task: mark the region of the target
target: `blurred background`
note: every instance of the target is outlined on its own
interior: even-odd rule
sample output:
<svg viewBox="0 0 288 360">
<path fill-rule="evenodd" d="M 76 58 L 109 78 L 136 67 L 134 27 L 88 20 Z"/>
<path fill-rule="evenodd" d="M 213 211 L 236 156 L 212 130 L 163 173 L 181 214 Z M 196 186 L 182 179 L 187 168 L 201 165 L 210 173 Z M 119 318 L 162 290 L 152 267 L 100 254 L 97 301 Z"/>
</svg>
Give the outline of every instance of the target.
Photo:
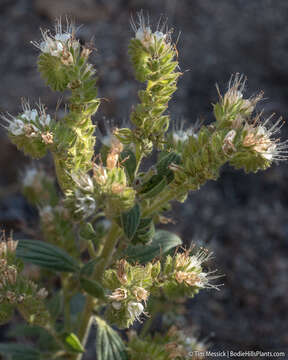
<svg viewBox="0 0 288 360">
<path fill-rule="evenodd" d="M 95 118 L 95 123 L 105 116 L 116 120 L 128 119 L 131 107 L 137 100 L 138 83 L 134 80 L 127 53 L 127 46 L 133 33 L 129 23 L 130 17 L 142 9 L 150 14 L 151 22 L 159 20 L 160 15 L 168 18 L 168 25 L 173 27 L 175 38 L 181 33 L 177 47 L 181 69 L 184 75 L 179 82 L 179 89 L 170 105 L 172 119 L 184 118 L 189 124 L 202 117 L 208 121 L 212 119 L 212 104 L 217 98 L 215 82 L 224 90 L 231 74 L 237 72 L 244 73 L 248 78 L 247 96 L 264 89 L 267 100 L 261 104 L 267 115 L 273 113 L 288 118 L 288 0 L 77 0 L 0 0 L 0 110 L 16 114 L 21 108 L 21 96 L 28 97 L 32 102 L 41 99 L 53 113 L 59 96 L 46 88 L 36 69 L 37 49 L 30 44 L 30 40 L 40 40 L 39 28 L 52 28 L 54 19 L 60 15 L 70 15 L 80 27 L 77 36 L 84 42 L 92 42 L 96 48 L 92 60 L 98 71 L 99 96 L 105 98 Z M 189 325 L 198 327 L 201 338 L 208 338 L 212 345 L 210 350 L 239 350 L 288 351 L 288 280 L 288 163 L 273 166 L 266 172 L 249 175 L 235 171 L 228 167 L 223 169 L 220 181 L 207 183 L 199 192 L 192 193 L 185 204 L 175 204 L 174 218 L 175 224 L 169 227 L 182 236 L 188 244 L 192 241 L 207 246 L 214 252 L 217 267 L 224 275 L 222 291 L 204 291 L 188 303 Z M 30 161 L 8 141 L 5 131 L 0 129 L 0 225 L 6 229 L 14 229 L 16 233 L 34 221 L 36 212 L 25 201 L 18 189 L 19 174 Z M 283 138 L 288 137 L 287 125 L 283 127 Z"/>
</svg>

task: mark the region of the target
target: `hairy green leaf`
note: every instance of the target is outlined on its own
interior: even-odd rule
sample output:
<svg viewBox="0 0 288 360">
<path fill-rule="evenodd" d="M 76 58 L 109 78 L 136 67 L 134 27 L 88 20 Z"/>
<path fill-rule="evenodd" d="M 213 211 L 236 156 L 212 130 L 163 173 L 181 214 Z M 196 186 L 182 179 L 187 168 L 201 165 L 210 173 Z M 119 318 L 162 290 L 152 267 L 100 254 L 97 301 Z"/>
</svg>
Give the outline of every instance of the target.
<svg viewBox="0 0 288 360">
<path fill-rule="evenodd" d="M 140 222 L 140 207 L 138 203 L 136 203 L 134 207 L 129 211 L 122 214 L 121 219 L 122 226 L 125 234 L 128 238 L 128 239 L 132 239 L 135 234 L 136 231 Z"/>
<path fill-rule="evenodd" d="M 90 295 L 97 298 L 104 298 L 105 296 L 103 287 L 97 282 L 95 280 L 89 279 L 83 277 L 81 278 L 80 279 L 80 283 L 83 290 L 84 290 Z"/>
<path fill-rule="evenodd" d="M 172 249 L 182 244 L 182 240 L 175 234 L 172 233 L 165 230 L 158 230 L 155 234 L 151 243 L 147 245 L 139 245 L 141 244 L 135 246 L 131 245 L 127 248 L 126 253 L 128 261 L 134 262 L 138 261 L 138 262 L 143 264 L 153 260 L 154 258 L 168 253 Z"/>
<path fill-rule="evenodd" d="M 140 221 L 139 225 L 135 234 L 132 240 L 132 244 L 136 245 L 137 244 L 141 243 L 142 244 L 149 244 L 152 240 L 155 233 L 155 228 L 154 223 L 152 218 L 142 218 Z"/>
<path fill-rule="evenodd" d="M 126 148 L 126 149 L 123 150 L 120 155 L 119 160 L 125 168 L 129 177 L 131 182 L 132 182 L 134 178 L 134 174 L 136 169 L 137 164 L 135 155 L 131 149 Z"/>
<path fill-rule="evenodd" d="M 97 318 L 96 317 L 97 329 L 96 339 L 95 343 L 96 347 L 97 360 L 126 360 L 128 359 L 125 346 L 121 338 L 116 331 L 111 328 L 104 320 Z"/>
<path fill-rule="evenodd" d="M 74 272 L 79 270 L 79 266 L 75 259 L 73 258 L 63 250 L 53 245 L 40 241 L 24 239 L 19 241 L 17 248 L 16 255 L 24 261 L 46 268 L 53 271 L 70 272 Z"/>
</svg>

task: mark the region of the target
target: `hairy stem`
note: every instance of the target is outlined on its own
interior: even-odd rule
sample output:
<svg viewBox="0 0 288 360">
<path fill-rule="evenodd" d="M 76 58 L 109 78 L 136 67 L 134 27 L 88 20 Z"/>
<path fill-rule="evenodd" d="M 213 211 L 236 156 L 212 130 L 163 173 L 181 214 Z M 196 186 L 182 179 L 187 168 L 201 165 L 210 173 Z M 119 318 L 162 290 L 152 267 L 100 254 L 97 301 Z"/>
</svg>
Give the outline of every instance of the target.
<svg viewBox="0 0 288 360">
<path fill-rule="evenodd" d="M 101 280 L 104 272 L 106 268 L 109 264 L 111 260 L 113 253 L 114 249 L 121 234 L 121 230 L 117 224 L 113 223 L 111 227 L 110 231 L 107 236 L 102 252 L 100 257 L 102 261 L 99 262 L 98 266 L 95 267 L 93 275 L 93 278 L 98 278 L 96 279 Z M 85 339 L 85 333 L 88 338 L 89 332 L 89 329 L 87 334 L 87 329 L 91 321 L 91 317 L 93 313 L 94 303 L 95 305 L 95 300 L 92 296 L 88 295 L 86 299 L 86 303 L 83 312 L 78 334 L 79 339 L 82 343 Z M 76 359 L 81 360 L 81 357 Z"/>
<path fill-rule="evenodd" d="M 153 214 L 153 213 L 157 211 L 168 202 L 172 200 L 176 197 L 175 191 L 170 191 L 172 190 L 165 192 L 162 196 L 151 204 L 145 209 L 144 210 L 142 214 L 143 217 L 146 217 Z"/>
</svg>

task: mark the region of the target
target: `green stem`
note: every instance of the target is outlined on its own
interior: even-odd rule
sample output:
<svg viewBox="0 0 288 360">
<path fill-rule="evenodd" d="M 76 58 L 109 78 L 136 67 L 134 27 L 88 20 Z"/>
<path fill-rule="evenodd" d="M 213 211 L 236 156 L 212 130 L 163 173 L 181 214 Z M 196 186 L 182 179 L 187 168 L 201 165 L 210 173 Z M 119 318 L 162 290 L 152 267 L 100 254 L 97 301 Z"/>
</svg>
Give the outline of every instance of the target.
<svg viewBox="0 0 288 360">
<path fill-rule="evenodd" d="M 153 323 L 154 315 L 162 308 L 163 304 L 159 303 L 155 303 L 150 312 L 149 317 L 145 322 L 141 329 L 140 334 L 142 339 L 143 338 L 144 338 L 147 333 L 148 333 L 150 328 Z"/>
<path fill-rule="evenodd" d="M 121 233 L 121 230 L 117 224 L 113 223 L 111 227 L 110 231 L 107 236 L 100 258 L 102 261 L 99 262 L 99 266 L 96 266 L 93 273 L 93 278 L 98 278 L 96 279 L 101 280 L 104 272 L 106 268 L 109 264 L 112 258 L 113 252 L 118 240 Z M 88 295 L 86 299 L 86 303 L 83 312 L 78 334 L 78 337 L 82 344 L 85 339 L 85 335 L 92 316 L 95 302 L 95 298 L 89 295 Z"/>
<path fill-rule="evenodd" d="M 163 196 L 159 199 L 155 201 L 151 204 L 145 209 L 144 210 L 142 214 L 142 217 L 146 217 L 150 215 L 151 215 L 157 211 L 168 202 L 172 200 L 176 197 L 177 193 L 176 195 L 175 191 L 169 190 L 171 191 L 167 190 L 169 191 L 165 192 Z"/>
<path fill-rule="evenodd" d="M 71 327 L 70 310 L 70 302 L 71 296 L 69 293 L 68 287 L 69 285 L 69 280 L 66 275 L 61 275 L 63 293 L 64 303 L 64 312 L 65 326 L 65 330 L 68 332 L 70 332 Z"/>
<path fill-rule="evenodd" d="M 140 165 L 144 155 L 142 150 L 142 148 L 140 144 L 136 144 L 136 155 L 135 153 L 136 159 L 136 166 L 134 174 L 134 177 L 136 177 L 139 170 Z"/>
</svg>

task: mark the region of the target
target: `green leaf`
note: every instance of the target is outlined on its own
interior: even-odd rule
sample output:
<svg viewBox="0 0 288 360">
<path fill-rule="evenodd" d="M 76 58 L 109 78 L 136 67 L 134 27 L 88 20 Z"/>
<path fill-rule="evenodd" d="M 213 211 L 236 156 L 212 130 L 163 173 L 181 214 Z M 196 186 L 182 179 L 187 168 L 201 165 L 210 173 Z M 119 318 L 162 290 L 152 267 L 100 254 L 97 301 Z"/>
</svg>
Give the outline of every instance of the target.
<svg viewBox="0 0 288 360">
<path fill-rule="evenodd" d="M 93 240 L 97 237 L 94 229 L 91 223 L 86 223 L 82 225 L 81 226 L 79 232 L 79 236 L 84 240 Z"/>
<path fill-rule="evenodd" d="M 119 158 L 120 161 L 125 168 L 129 177 L 131 182 L 133 181 L 136 168 L 137 164 L 136 159 L 134 152 L 130 149 L 127 148 L 122 151 Z"/>
<path fill-rule="evenodd" d="M 16 255 L 24 261 L 46 268 L 53 271 L 74 272 L 79 270 L 79 266 L 75 259 L 73 258 L 63 250 L 53 245 L 40 241 L 24 239 L 19 241 L 16 252 Z"/>
<path fill-rule="evenodd" d="M 151 242 L 155 233 L 155 228 L 154 223 L 152 218 L 142 218 L 135 234 L 132 240 L 132 244 L 136 245 L 137 244 L 141 243 L 142 244 L 147 244 Z"/>
<path fill-rule="evenodd" d="M 80 283 L 83 290 L 84 290 L 90 295 L 97 298 L 104 298 L 105 296 L 104 290 L 102 286 L 97 282 L 95 280 L 84 278 L 80 278 Z"/>
<path fill-rule="evenodd" d="M 131 262 L 135 262 L 137 261 L 142 264 L 146 263 L 153 260 L 154 258 L 168 253 L 172 249 L 182 244 L 182 240 L 175 234 L 164 230 L 158 230 L 155 234 L 152 241 L 149 245 L 138 245 L 134 246 L 132 245 L 128 246 L 127 251 L 126 249 L 127 260 Z"/>
<path fill-rule="evenodd" d="M 99 318 L 96 318 L 97 327 L 96 342 L 95 340 L 97 360 L 127 360 L 128 358 L 125 346 L 121 338 L 116 331 L 111 328 L 105 321 Z"/>
<path fill-rule="evenodd" d="M 39 360 L 40 358 L 40 352 L 27 345 L 11 343 L 4 343 L 0 344 L 0 354 L 6 356 L 8 355 L 13 356 L 13 360 Z"/>
<path fill-rule="evenodd" d="M 70 306 L 71 316 L 77 318 L 78 315 L 83 311 L 85 304 L 85 296 L 81 293 L 77 293 L 71 298 L 70 302 Z"/>
<path fill-rule="evenodd" d="M 158 194 L 164 190 L 167 185 L 167 182 L 165 178 L 160 175 L 154 175 L 143 187 L 140 192 L 143 199 L 150 198 L 157 196 Z"/>
<path fill-rule="evenodd" d="M 179 164 L 180 160 L 180 155 L 174 152 L 171 152 L 161 157 L 160 161 L 157 163 L 156 167 L 159 175 L 163 175 L 167 176 L 168 175 L 172 172 L 169 168 L 169 165 L 173 164 L 171 163 Z"/>
<path fill-rule="evenodd" d="M 94 268 L 95 264 L 99 262 L 99 257 L 96 258 L 89 261 L 82 267 L 80 272 L 81 276 L 88 276 L 88 277 L 92 275 L 93 273 Z"/>
<path fill-rule="evenodd" d="M 140 207 L 138 203 L 136 203 L 134 207 L 129 211 L 122 214 L 121 219 L 122 226 L 125 234 L 128 238 L 128 239 L 132 239 L 135 234 L 136 231 L 140 222 Z"/>
<path fill-rule="evenodd" d="M 61 291 L 58 291 L 47 303 L 47 307 L 52 318 L 55 320 L 59 317 L 63 310 L 63 297 Z"/>
<path fill-rule="evenodd" d="M 62 336 L 64 343 L 68 350 L 74 352 L 79 353 L 83 353 L 85 350 L 82 345 L 80 341 L 77 336 L 73 333 L 67 333 L 63 335 Z"/>
</svg>

